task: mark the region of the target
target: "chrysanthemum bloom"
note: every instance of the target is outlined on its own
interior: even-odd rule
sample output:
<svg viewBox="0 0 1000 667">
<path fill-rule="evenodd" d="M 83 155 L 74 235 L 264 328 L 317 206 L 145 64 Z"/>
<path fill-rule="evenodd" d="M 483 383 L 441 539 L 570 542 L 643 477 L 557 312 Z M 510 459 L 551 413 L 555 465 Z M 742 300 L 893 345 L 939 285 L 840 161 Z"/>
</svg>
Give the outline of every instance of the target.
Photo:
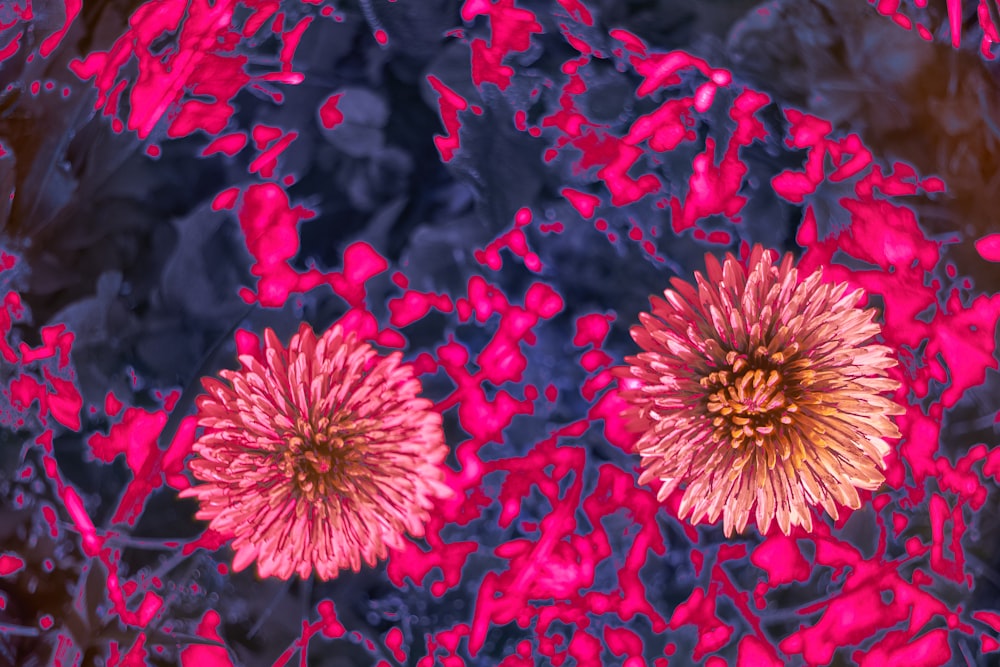
<svg viewBox="0 0 1000 667">
<path fill-rule="evenodd" d="M 875 490 L 881 485 L 889 446 L 885 439 L 901 436 L 889 415 L 902 414 L 902 408 L 879 392 L 893 391 L 900 385 L 885 372 L 896 364 L 888 347 L 869 343 L 880 331 L 873 309 L 858 308 L 863 290 L 848 291 L 848 284 L 823 284 L 821 269 L 800 280 L 791 253 L 775 265 L 770 252 L 757 245 L 751 250 L 746 269 L 730 254 L 721 266 L 711 254 L 706 257 L 707 277 L 695 272 L 697 288 L 675 277 L 663 298 L 651 297 L 652 313 L 642 313 L 631 335 L 644 352 L 625 360 L 631 366 L 619 369 L 630 427 L 641 433 L 637 446 L 643 467 L 640 483 L 661 479 L 660 501 L 683 486 L 678 516 L 713 522 L 722 514 L 725 535 L 743 531 L 755 507 L 757 528 L 764 534 L 774 518 L 785 535 L 795 525 L 812 530 L 811 505 L 819 505 L 837 519 L 837 503 L 855 509 L 861 505 L 857 489 Z"/>
<path fill-rule="evenodd" d="M 263 364 L 250 355 L 240 356 L 241 370 L 220 372 L 224 382 L 210 378 L 202 380 L 207 394 L 198 398 L 198 424 L 206 429 L 195 444 L 190 469 L 199 484 L 181 494 L 200 499 L 198 518 L 210 521 L 210 528 L 234 538 L 234 570 L 241 570 L 256 560 L 260 576 L 288 579 L 294 572 L 305 578 L 314 571 L 321 580 L 335 577 L 342 568 L 360 569 L 362 561 L 371 565 L 404 542 L 404 532 L 421 537 L 434 498 L 449 495 L 441 466 L 449 450 L 444 441 L 441 416 L 432 409 L 432 401 L 418 397 L 422 385 L 398 352 L 384 357 L 337 325 L 318 338 L 304 323 L 285 349 L 270 328 L 264 332 Z"/>
</svg>

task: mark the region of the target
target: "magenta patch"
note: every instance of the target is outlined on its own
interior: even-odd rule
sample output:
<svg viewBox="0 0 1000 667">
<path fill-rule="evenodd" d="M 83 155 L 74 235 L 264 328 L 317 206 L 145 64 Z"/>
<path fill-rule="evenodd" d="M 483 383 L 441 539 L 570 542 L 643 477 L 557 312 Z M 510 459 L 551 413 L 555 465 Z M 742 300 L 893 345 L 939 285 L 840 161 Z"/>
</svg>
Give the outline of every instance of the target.
<svg viewBox="0 0 1000 667">
<path fill-rule="evenodd" d="M 991 234 L 976 241 L 975 247 L 981 256 L 988 261 L 996 262 L 1000 262 L 1000 234 Z"/>
<path fill-rule="evenodd" d="M 514 69 L 503 63 L 507 56 L 528 50 L 532 34 L 541 33 L 542 29 L 531 11 L 517 7 L 515 0 L 465 0 L 462 9 L 462 18 L 469 23 L 478 15 L 487 15 L 493 37 L 488 41 L 477 38 L 471 42 L 471 71 L 472 81 L 477 85 L 492 83 L 502 90 L 508 87 Z"/>
<path fill-rule="evenodd" d="M 190 451 L 194 441 L 194 420 L 189 417 L 184 420 L 169 448 L 165 452 L 159 448 L 159 436 L 167 421 L 167 411 L 151 412 L 137 408 L 127 408 L 118 422 L 113 424 L 108 435 L 94 434 L 88 440 L 93 456 L 99 460 L 109 463 L 122 453 L 134 478 L 126 488 L 112 519 L 116 523 L 123 522 L 133 526 L 141 513 L 148 496 L 165 482 L 179 489 L 188 488 L 187 479 L 181 474 L 184 469 L 183 462 Z"/>
<path fill-rule="evenodd" d="M 322 125 L 327 129 L 332 129 L 337 125 L 343 121 L 344 117 L 337 107 L 339 101 L 341 97 L 340 93 L 328 97 L 320 107 L 319 112 Z"/>
<path fill-rule="evenodd" d="M 447 162 L 453 158 L 455 152 L 460 146 L 460 140 L 458 135 L 461 125 L 459 118 L 459 112 L 468 109 L 468 104 L 465 99 L 449 88 L 436 77 L 428 76 L 427 80 L 439 97 L 440 114 L 445 128 L 445 134 L 435 137 L 434 141 L 443 160 Z"/>
<path fill-rule="evenodd" d="M 16 572 L 22 568 L 24 564 L 24 561 L 16 556 L 9 554 L 0 555 L 0 576 L 5 576 Z"/>
<path fill-rule="evenodd" d="M 219 646 L 191 644 L 182 651 L 180 656 L 182 667 L 233 667 L 225 649 Z M 212 642 L 223 642 L 217 630 L 220 623 L 219 615 L 213 609 L 205 613 L 197 627 L 197 636 Z"/>
</svg>

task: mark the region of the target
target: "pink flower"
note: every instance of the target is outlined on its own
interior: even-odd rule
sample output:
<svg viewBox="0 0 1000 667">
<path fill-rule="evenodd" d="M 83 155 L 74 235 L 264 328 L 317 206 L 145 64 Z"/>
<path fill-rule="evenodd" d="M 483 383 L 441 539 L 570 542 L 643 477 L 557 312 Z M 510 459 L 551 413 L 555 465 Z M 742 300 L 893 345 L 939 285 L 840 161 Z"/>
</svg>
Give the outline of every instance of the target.
<svg viewBox="0 0 1000 667">
<path fill-rule="evenodd" d="M 309 326 L 303 323 L 285 350 L 272 330 L 265 330 L 262 363 L 250 355 L 240 355 L 241 370 L 220 372 L 224 382 L 210 378 L 202 380 L 208 395 L 198 397 L 198 423 L 205 430 L 194 446 L 190 470 L 199 483 L 180 495 L 197 497 L 201 503 L 197 518 L 210 521 L 210 528 L 234 537 L 234 571 L 243 569 L 256 560 L 260 576 L 288 579 L 294 572 L 305 578 L 314 571 L 320 579 L 334 578 L 343 567 L 358 571 L 363 561 L 369 565 L 386 556 L 388 548 L 401 548 L 405 533 L 420 537 L 434 499 L 448 495 L 442 464 L 447 454 L 440 417 L 429 400 L 417 397 L 422 387 L 410 366 L 402 364 L 400 352 L 381 357 L 372 347 L 336 325 L 317 338 Z"/>
<path fill-rule="evenodd" d="M 663 298 L 651 298 L 652 313 L 642 313 L 631 335 L 644 352 L 626 359 L 631 367 L 620 369 L 630 426 L 641 433 L 637 446 L 644 469 L 639 481 L 662 480 L 658 495 L 661 501 L 683 485 L 678 517 L 713 522 L 723 513 L 725 535 L 743 531 L 755 506 L 757 528 L 764 534 L 774 518 L 785 535 L 795 525 L 812 529 L 811 505 L 821 505 L 834 519 L 838 516 L 837 504 L 858 509 L 860 501 L 857 489 L 875 490 L 884 482 L 885 457 L 892 451 L 886 439 L 901 436 L 890 415 L 903 413 L 902 408 L 879 393 L 898 389 L 899 383 L 887 377 L 886 369 L 896 365 L 889 347 L 867 343 L 880 332 L 873 309 L 857 308 L 864 291 L 847 292 L 848 285 L 823 283 L 821 270 L 800 280 L 791 253 L 774 265 L 771 253 L 755 245 L 745 268 L 730 254 L 722 266 L 711 254 L 706 256 L 707 277 L 695 272 L 697 288 L 675 277 Z"/>
</svg>

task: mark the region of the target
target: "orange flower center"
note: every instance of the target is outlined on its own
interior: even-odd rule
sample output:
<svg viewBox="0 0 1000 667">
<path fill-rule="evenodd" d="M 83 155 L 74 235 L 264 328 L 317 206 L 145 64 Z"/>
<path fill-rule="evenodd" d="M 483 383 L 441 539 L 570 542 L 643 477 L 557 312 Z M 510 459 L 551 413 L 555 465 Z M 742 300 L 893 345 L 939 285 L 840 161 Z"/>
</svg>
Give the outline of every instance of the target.
<svg viewBox="0 0 1000 667">
<path fill-rule="evenodd" d="M 774 355 L 759 354 L 752 362 L 746 355 L 730 351 L 726 356 L 727 367 L 714 371 L 700 380 L 701 386 L 707 390 L 706 408 L 712 419 L 714 430 L 712 436 L 714 443 L 728 439 L 733 449 L 742 448 L 751 442 L 758 446 L 768 445 L 769 436 L 784 424 L 791 424 L 789 414 L 799 410 L 786 394 L 786 380 Z"/>
<path fill-rule="evenodd" d="M 312 502 L 344 489 L 348 477 L 356 466 L 359 449 L 352 441 L 351 434 L 344 424 L 332 422 L 328 417 L 321 417 L 314 425 L 310 420 L 301 418 L 297 421 L 296 428 L 287 438 L 287 446 L 279 463 L 281 469 L 295 485 L 303 498 Z"/>
</svg>

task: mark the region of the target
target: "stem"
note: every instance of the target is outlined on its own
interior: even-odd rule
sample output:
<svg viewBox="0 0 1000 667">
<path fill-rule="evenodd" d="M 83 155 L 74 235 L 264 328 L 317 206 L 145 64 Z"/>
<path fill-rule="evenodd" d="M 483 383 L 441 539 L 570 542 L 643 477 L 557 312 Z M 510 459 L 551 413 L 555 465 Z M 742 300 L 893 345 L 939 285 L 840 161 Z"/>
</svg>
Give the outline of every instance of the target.
<svg viewBox="0 0 1000 667">
<path fill-rule="evenodd" d="M 40 635 L 40 630 L 37 628 L 19 625 L 5 624 L 0 624 L 0 635 L 9 635 L 31 637 L 36 637 Z"/>
<path fill-rule="evenodd" d="M 374 10 L 371 0 L 359 0 L 362 12 L 366 21 L 373 33 L 381 32 L 385 32 L 384 28 L 378 18 Z"/>
</svg>

